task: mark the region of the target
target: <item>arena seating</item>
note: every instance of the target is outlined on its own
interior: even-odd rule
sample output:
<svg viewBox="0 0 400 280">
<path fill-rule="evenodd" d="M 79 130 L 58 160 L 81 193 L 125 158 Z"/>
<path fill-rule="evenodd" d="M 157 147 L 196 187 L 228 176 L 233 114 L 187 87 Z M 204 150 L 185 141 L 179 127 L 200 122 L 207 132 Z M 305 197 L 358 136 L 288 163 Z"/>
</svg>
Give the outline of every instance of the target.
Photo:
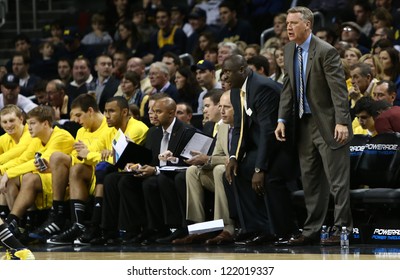
<svg viewBox="0 0 400 280">
<path fill-rule="evenodd" d="M 372 137 L 361 135 L 355 135 L 350 144 L 349 148 L 351 164 L 351 188 L 350 193 L 353 216 L 355 225 L 362 225 L 378 223 L 396 224 L 399 217 L 400 199 L 400 134 L 396 133 L 386 133 Z M 296 207 L 301 208 L 305 208 L 304 197 L 304 192 L 300 190 L 293 192 L 293 200 Z M 329 214 L 333 211 L 331 204 L 329 208 Z M 327 217 L 328 221 L 331 218 Z"/>
</svg>

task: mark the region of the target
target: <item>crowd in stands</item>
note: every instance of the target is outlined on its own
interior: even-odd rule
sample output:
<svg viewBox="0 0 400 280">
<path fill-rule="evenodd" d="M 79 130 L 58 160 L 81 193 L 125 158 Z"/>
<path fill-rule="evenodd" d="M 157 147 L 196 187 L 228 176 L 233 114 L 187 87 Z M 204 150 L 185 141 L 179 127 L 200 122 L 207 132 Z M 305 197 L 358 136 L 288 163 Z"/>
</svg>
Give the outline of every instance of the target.
<svg viewBox="0 0 400 280">
<path fill-rule="evenodd" d="M 231 82 L 222 69 L 225 59 L 237 55 L 243 56 L 252 72 L 268 78 L 280 87 L 285 81 L 284 48 L 288 41 L 286 29 L 286 10 L 290 7 L 283 1 L 235 1 L 224 0 L 196 1 L 189 5 L 164 5 L 163 1 L 144 1 L 138 5 L 126 0 L 113 0 L 106 11 L 93 11 L 89 26 L 84 27 L 85 33 L 77 26 L 65 26 L 59 21 L 52 22 L 49 37 L 31 38 L 26 34 L 18 34 L 14 39 L 15 51 L 6 64 L 0 66 L 1 93 L 0 98 L 0 112 L 3 134 L 0 138 L 0 215 L 6 222 L 10 230 L 25 242 L 39 240 L 54 244 L 168 243 L 185 244 L 205 242 L 209 245 L 246 241 L 245 245 L 259 244 L 275 239 L 257 239 L 259 232 L 245 232 L 235 239 L 240 213 L 236 213 L 234 194 L 225 193 L 223 175 L 229 153 L 230 129 L 233 125 L 234 114 L 230 98 Z M 297 1 L 325 15 L 325 25 L 316 25 L 313 34 L 334 46 L 340 55 L 345 73 L 354 133 L 374 136 L 379 133 L 400 132 L 400 9 L 398 1 L 377 0 L 332 1 L 332 7 L 324 1 Z M 119 130 L 137 144 L 144 146 L 152 152 L 151 161 L 129 164 L 122 170 L 114 166 L 112 142 Z M 185 130 L 199 131 L 216 139 L 208 154 L 193 151 L 193 159 L 183 159 L 172 153 Z M 187 225 L 209 219 L 223 219 L 225 225 L 221 234 L 189 235 Z M 46 172 L 36 171 L 34 152 L 40 152 L 48 167 Z M 162 172 L 163 165 L 189 166 L 186 172 Z M 261 31 L 271 27 L 274 31 L 260 44 Z M 39 222 L 37 211 L 51 209 L 47 218 Z M 20 124 L 18 129 L 7 124 L 11 115 Z M 292 229 L 278 236 L 294 234 Z M 214 215 L 209 218 L 209 208 Z"/>
</svg>

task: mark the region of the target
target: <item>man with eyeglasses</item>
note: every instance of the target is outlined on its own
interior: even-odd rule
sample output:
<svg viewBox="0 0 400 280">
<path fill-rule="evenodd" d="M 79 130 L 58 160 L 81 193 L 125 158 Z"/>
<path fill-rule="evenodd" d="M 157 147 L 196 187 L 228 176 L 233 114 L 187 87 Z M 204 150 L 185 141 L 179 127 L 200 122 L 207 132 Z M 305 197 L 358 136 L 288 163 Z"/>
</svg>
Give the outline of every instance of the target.
<svg viewBox="0 0 400 280">
<path fill-rule="evenodd" d="M 357 23 L 349 21 L 342 24 L 342 29 L 340 37 L 341 37 L 341 41 L 344 41 L 350 43 L 352 47 L 354 47 L 360 50 L 362 54 L 365 54 L 371 52 L 368 48 L 364 46 L 359 44 L 362 35 L 361 32 L 361 28 Z"/>
</svg>

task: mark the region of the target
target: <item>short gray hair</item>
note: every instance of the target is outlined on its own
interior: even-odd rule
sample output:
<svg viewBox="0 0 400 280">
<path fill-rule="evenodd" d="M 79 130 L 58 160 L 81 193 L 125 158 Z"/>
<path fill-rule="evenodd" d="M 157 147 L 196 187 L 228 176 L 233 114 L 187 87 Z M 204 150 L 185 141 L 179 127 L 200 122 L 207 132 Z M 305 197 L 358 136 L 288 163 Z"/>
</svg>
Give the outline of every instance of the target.
<svg viewBox="0 0 400 280">
<path fill-rule="evenodd" d="M 291 7 L 287 12 L 288 14 L 291 13 L 300 13 L 302 16 L 303 20 L 305 20 L 310 21 L 311 27 L 312 29 L 314 22 L 314 17 L 313 13 L 309 8 L 301 6 Z"/>
</svg>

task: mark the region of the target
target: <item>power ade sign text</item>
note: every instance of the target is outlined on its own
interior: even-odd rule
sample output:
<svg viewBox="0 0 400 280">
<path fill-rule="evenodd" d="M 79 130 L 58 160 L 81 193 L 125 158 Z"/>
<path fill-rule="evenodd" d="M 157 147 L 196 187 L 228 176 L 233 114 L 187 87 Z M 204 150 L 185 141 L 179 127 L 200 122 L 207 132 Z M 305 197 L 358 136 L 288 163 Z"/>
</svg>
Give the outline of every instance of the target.
<svg viewBox="0 0 400 280">
<path fill-rule="evenodd" d="M 371 238 L 377 240 L 400 240 L 400 229 L 387 229 L 375 228 Z"/>
</svg>

